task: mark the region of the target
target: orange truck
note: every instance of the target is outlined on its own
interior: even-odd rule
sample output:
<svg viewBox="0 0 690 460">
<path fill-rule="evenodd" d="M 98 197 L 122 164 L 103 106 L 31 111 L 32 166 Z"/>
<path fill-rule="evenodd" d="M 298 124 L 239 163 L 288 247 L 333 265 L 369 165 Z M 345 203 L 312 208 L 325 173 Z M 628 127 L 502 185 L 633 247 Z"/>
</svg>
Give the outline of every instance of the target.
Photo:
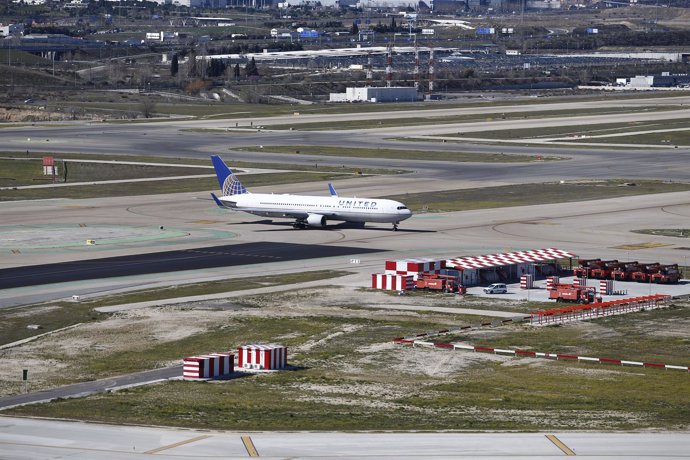
<svg viewBox="0 0 690 460">
<path fill-rule="evenodd" d="M 582 259 L 578 260 L 579 267 L 573 269 L 574 276 L 580 278 L 590 278 L 592 270 L 600 267 L 602 263 L 601 259 Z"/>
<path fill-rule="evenodd" d="M 635 261 L 630 262 L 626 262 L 622 263 L 619 267 L 611 273 L 611 277 L 613 280 L 624 281 L 629 281 L 631 278 L 633 273 L 640 270 L 639 262 Z"/>
<path fill-rule="evenodd" d="M 554 286 L 553 290 L 549 291 L 549 298 L 554 299 L 558 302 L 570 302 L 586 304 L 592 303 L 596 300 L 594 287 L 576 286 L 572 284 L 559 284 Z"/>
<path fill-rule="evenodd" d="M 428 275 L 421 275 L 417 280 L 415 284 L 416 289 L 435 290 L 446 292 L 456 292 L 464 294 L 466 291 L 465 287 L 461 285 L 456 277 L 445 275 L 432 274 Z"/>
</svg>

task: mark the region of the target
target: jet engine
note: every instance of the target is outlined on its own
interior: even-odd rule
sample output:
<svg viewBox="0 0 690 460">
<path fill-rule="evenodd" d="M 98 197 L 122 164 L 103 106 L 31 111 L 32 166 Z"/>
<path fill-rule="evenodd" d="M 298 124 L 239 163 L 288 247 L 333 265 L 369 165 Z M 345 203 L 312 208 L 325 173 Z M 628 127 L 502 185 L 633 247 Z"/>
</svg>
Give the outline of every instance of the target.
<svg viewBox="0 0 690 460">
<path fill-rule="evenodd" d="M 306 221 L 307 225 L 313 227 L 325 227 L 326 225 L 326 217 L 322 215 L 316 214 L 311 214 L 307 217 Z"/>
</svg>

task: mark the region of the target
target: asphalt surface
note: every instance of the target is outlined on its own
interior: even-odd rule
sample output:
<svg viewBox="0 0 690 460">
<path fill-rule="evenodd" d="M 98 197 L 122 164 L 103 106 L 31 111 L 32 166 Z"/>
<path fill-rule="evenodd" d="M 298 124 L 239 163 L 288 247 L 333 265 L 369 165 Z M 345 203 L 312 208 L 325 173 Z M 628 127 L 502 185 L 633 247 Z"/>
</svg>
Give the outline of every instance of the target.
<svg viewBox="0 0 690 460">
<path fill-rule="evenodd" d="M 151 427 L 120 426 L 64 421 L 53 421 L 4 417 L 0 417 L 0 442 L 2 459 L 20 460 L 53 459 L 57 458 L 114 460 L 150 457 L 169 459 L 198 459 L 209 458 L 242 459 L 257 457 L 268 459 L 354 459 L 383 460 L 407 458 L 414 459 L 444 460 L 466 458 L 490 460 L 514 458 L 552 460 L 575 455 L 579 458 L 620 460 L 625 459 L 644 460 L 678 458 L 690 458 L 686 448 L 690 441 L 690 435 L 686 433 L 614 433 L 606 434 L 586 432 L 510 433 L 393 433 L 281 432 L 237 432 Z"/>
<path fill-rule="evenodd" d="M 60 398 L 66 398 L 83 397 L 92 394 L 124 387 L 133 386 L 182 376 L 182 365 L 175 366 L 112 377 L 104 379 L 69 385 L 42 391 L 28 393 L 2 397 L 0 399 L 0 410 L 16 406 L 40 402 L 44 402 Z"/>
<path fill-rule="evenodd" d="M 75 281 L 150 274 L 223 267 L 242 266 L 267 263 L 361 254 L 368 254 L 381 251 L 376 249 L 329 245 L 320 245 L 268 242 L 251 243 L 215 246 L 194 249 L 136 254 L 132 255 L 12 268 L 0 270 L 0 289 L 5 289 L 28 286 Z"/>
</svg>

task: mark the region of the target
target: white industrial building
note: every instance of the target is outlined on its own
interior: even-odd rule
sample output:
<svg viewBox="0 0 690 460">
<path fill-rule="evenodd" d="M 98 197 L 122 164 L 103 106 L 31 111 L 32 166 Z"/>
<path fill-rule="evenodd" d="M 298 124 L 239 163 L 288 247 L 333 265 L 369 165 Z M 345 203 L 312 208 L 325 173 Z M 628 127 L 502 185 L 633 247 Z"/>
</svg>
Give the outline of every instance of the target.
<svg viewBox="0 0 690 460">
<path fill-rule="evenodd" d="M 346 93 L 330 93 L 329 102 L 412 102 L 417 100 L 417 89 L 414 87 L 366 87 L 356 88 L 346 88 Z"/>
</svg>

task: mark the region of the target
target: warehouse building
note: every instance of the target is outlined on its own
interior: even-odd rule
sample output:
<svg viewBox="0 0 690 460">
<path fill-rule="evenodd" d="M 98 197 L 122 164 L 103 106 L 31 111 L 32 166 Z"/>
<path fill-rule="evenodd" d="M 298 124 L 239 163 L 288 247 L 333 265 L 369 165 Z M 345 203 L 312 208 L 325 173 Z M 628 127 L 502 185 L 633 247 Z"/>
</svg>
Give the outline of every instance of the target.
<svg viewBox="0 0 690 460">
<path fill-rule="evenodd" d="M 465 287 L 500 282 L 506 283 L 519 281 L 524 279 L 526 285 L 539 278 L 557 275 L 561 272 L 559 261 L 563 259 L 572 259 L 574 254 L 555 248 L 543 249 L 473 256 L 465 256 L 449 259 L 408 259 L 385 262 L 385 272 L 381 274 L 373 274 L 371 287 L 375 289 L 394 290 L 407 290 L 411 284 L 428 275 L 435 275 L 440 278 L 454 278 L 455 283 Z M 569 260 L 569 267 L 572 268 L 572 260 Z"/>
<path fill-rule="evenodd" d="M 413 102 L 417 100 L 417 89 L 414 87 L 361 87 L 363 88 L 348 87 L 345 93 L 330 93 L 329 102 Z"/>
</svg>

